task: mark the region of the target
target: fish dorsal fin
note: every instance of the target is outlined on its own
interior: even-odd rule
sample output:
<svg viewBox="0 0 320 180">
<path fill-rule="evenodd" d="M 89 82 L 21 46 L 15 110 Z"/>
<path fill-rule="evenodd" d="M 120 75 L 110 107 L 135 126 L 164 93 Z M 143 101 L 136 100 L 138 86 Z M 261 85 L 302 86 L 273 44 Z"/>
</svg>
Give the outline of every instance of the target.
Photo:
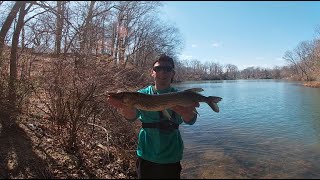
<svg viewBox="0 0 320 180">
<path fill-rule="evenodd" d="M 184 91 L 189 91 L 197 93 L 203 91 L 205 91 L 201 88 L 190 88 L 192 89 L 187 89 Z"/>
</svg>

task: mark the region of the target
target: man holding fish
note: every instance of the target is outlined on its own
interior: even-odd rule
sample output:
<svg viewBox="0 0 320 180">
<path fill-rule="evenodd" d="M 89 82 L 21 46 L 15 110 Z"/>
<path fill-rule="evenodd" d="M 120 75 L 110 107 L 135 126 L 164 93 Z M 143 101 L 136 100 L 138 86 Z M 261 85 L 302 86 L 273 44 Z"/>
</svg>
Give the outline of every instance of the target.
<svg viewBox="0 0 320 180">
<path fill-rule="evenodd" d="M 151 75 L 154 79 L 155 83 L 135 92 L 129 92 L 109 93 L 107 99 L 109 103 L 116 107 L 119 111 L 127 120 L 132 121 L 138 119 L 143 123 L 138 136 L 137 158 L 137 171 L 139 179 L 151 178 L 176 179 L 180 179 L 181 167 L 181 163 L 184 146 L 178 126 L 183 122 L 191 125 L 195 123 L 197 119 L 197 114 L 196 107 L 200 106 L 199 102 L 205 102 L 216 112 L 220 112 L 217 104 L 222 98 L 213 96 L 205 97 L 198 93 L 202 88 L 194 88 L 179 92 L 177 89 L 171 86 L 172 81 L 175 74 L 174 67 L 174 62 L 172 58 L 163 54 L 153 63 L 153 67 L 151 71 Z"/>
</svg>

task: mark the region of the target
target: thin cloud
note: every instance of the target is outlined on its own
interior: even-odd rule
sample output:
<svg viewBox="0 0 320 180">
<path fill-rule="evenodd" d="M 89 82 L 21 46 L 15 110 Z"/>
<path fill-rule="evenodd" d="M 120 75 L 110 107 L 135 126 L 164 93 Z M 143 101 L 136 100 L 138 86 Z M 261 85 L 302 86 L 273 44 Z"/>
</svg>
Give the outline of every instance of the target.
<svg viewBox="0 0 320 180">
<path fill-rule="evenodd" d="M 194 57 L 191 55 L 187 55 L 183 54 L 179 57 L 182 59 L 192 59 Z"/>
<path fill-rule="evenodd" d="M 192 43 L 191 47 L 195 48 L 199 46 L 197 44 L 193 44 Z"/>
<path fill-rule="evenodd" d="M 221 46 L 220 43 L 212 43 L 211 46 L 214 47 L 220 47 Z"/>
<path fill-rule="evenodd" d="M 270 68 L 273 66 L 269 64 L 242 64 L 244 65 L 239 65 L 238 68 L 241 69 L 252 68 L 250 67 L 257 68 Z"/>
<path fill-rule="evenodd" d="M 262 57 L 257 57 L 254 59 L 259 60 L 264 60 L 266 58 Z"/>
</svg>

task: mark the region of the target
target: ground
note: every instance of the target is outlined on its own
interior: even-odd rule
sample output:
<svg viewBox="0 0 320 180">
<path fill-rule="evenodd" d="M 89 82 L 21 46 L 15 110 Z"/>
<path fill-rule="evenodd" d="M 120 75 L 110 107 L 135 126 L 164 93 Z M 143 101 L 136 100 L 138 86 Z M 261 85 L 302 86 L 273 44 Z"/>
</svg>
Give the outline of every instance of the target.
<svg viewBox="0 0 320 180">
<path fill-rule="evenodd" d="M 0 163 L 0 175 L 1 179 L 3 178 L 7 179 L 16 178 L 26 178 L 39 177 L 48 178 L 53 177 L 49 169 L 49 166 L 47 162 L 44 162 L 34 150 L 33 145 L 32 138 L 26 133 L 24 129 L 16 125 L 15 124 L 13 128 L 7 129 L 5 128 L 1 129 L 0 144 L 1 144 L 0 155 L 1 162 Z"/>
<path fill-rule="evenodd" d="M 109 150 L 107 154 L 104 146 L 100 143 L 98 147 L 90 147 L 91 151 L 87 149 L 82 150 L 81 154 L 76 155 L 72 155 L 66 152 L 57 142 L 54 138 L 51 138 L 48 132 L 44 133 L 40 131 L 30 124 L 22 122 L 18 124 L 14 124 L 9 128 L 3 128 L 0 122 L 0 179 L 19 179 L 48 178 L 61 179 L 70 178 L 74 179 L 77 178 L 104 179 L 135 178 L 134 159 L 134 152 L 130 152 L 130 156 L 124 158 L 117 153 L 113 153 L 118 150 L 113 147 L 113 151 Z"/>
</svg>

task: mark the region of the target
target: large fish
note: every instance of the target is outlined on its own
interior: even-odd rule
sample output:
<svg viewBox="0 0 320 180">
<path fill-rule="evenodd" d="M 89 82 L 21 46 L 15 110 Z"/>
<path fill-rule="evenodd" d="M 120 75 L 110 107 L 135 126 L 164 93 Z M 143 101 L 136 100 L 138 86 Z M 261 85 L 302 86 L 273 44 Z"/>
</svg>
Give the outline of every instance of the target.
<svg viewBox="0 0 320 180">
<path fill-rule="evenodd" d="M 223 99 L 221 97 L 211 96 L 206 97 L 198 93 L 204 90 L 201 88 L 194 88 L 188 89 L 183 91 L 152 95 L 136 92 L 126 92 L 108 93 L 108 96 L 119 100 L 125 104 L 129 107 L 143 110 L 148 111 L 163 111 L 178 105 L 186 107 L 192 105 L 197 102 L 204 102 L 208 104 L 214 112 L 219 112 L 219 108 L 217 103 Z"/>
</svg>

